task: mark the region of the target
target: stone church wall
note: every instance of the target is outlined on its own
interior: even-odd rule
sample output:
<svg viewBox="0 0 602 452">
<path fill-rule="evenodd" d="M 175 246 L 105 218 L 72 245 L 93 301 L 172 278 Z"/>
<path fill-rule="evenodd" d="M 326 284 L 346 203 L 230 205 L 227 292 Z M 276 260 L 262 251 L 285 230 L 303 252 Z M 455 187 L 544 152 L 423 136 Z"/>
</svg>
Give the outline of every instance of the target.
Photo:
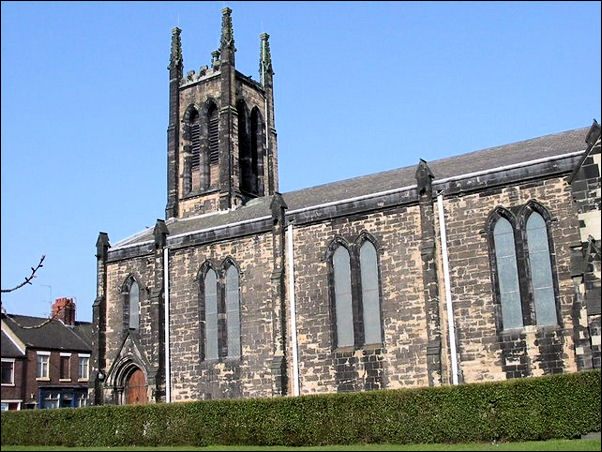
<svg viewBox="0 0 602 452">
<path fill-rule="evenodd" d="M 460 366 L 465 382 L 506 379 L 523 376 L 575 371 L 574 346 L 572 339 L 573 329 L 571 314 L 574 298 L 573 287 L 570 275 L 570 246 L 579 242 L 576 217 L 570 196 L 570 187 L 564 177 L 493 189 L 464 196 L 451 197 L 445 201 L 445 208 L 451 284 Z M 539 328 L 532 325 L 506 332 L 499 332 L 496 323 L 497 310 L 492 295 L 495 291 L 492 280 L 492 271 L 486 226 L 489 214 L 498 206 L 511 210 L 522 207 L 530 201 L 537 201 L 548 210 L 552 217 L 551 230 L 555 261 L 553 269 L 558 282 L 557 298 L 560 304 L 561 322 L 559 326 Z"/>
<path fill-rule="evenodd" d="M 272 256 L 272 233 L 264 233 L 252 236 L 174 250 L 170 254 L 170 321 L 172 400 L 177 401 L 217 398 L 264 397 L 272 395 L 272 382 L 269 363 L 272 358 L 272 337 L 271 276 L 273 263 Z M 241 338 L 242 356 L 240 360 L 201 361 L 200 354 L 202 343 L 200 339 L 199 284 L 199 273 L 204 262 L 209 261 L 217 267 L 221 266 L 226 258 L 230 258 L 240 270 L 241 328 Z"/>
<path fill-rule="evenodd" d="M 420 209 L 415 205 L 394 208 L 380 212 L 337 218 L 322 223 L 298 226 L 294 229 L 295 281 L 300 387 L 301 394 L 317 393 L 427 385 L 426 364 L 426 330 L 420 250 Z M 351 347 L 333 349 L 333 328 L 330 311 L 329 278 L 329 265 L 326 256 L 329 245 L 337 236 L 352 244 L 364 232 L 371 234 L 377 240 L 380 268 L 382 321 L 384 329 L 384 347 L 366 346 L 355 350 Z"/>
<path fill-rule="evenodd" d="M 133 276 L 140 285 L 140 327 L 136 335 L 142 350 L 148 360 L 158 359 L 158 356 L 153 356 L 157 346 L 156 334 L 151 327 L 151 316 L 149 296 L 153 288 L 154 262 L 152 255 L 111 262 L 107 264 L 107 305 L 106 348 L 107 370 L 112 366 L 128 332 L 127 313 L 124 313 L 124 301 L 121 291 L 129 276 Z"/>
</svg>

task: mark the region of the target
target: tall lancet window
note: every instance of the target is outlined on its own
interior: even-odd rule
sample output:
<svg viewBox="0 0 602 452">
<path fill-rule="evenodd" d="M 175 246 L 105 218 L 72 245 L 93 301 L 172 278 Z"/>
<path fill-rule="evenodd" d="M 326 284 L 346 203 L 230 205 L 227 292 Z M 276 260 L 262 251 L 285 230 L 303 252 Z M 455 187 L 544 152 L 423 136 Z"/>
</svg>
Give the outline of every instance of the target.
<svg viewBox="0 0 602 452">
<path fill-rule="evenodd" d="M 519 282 L 514 232 L 512 225 L 507 219 L 500 217 L 497 221 L 494 227 L 493 234 L 495 250 L 495 259 L 497 267 L 497 274 L 501 302 L 503 329 L 522 327 L 523 323 Z"/>
<path fill-rule="evenodd" d="M 237 268 L 232 264 L 226 272 L 225 290 L 227 337 L 227 358 L 239 358 L 241 353 L 240 332 L 240 308 L 239 285 L 239 274 Z"/>
<path fill-rule="evenodd" d="M 352 301 L 351 268 L 349 251 L 343 246 L 338 246 L 333 255 L 334 285 L 335 308 L 336 324 L 336 335 L 337 347 L 354 346 L 354 341 L 353 308 Z"/>
<path fill-rule="evenodd" d="M 217 286 L 217 277 L 216 272 L 212 269 L 209 268 L 204 278 L 204 295 L 205 317 L 205 359 L 218 359 L 218 309 Z"/>
<path fill-rule="evenodd" d="M 380 305 L 378 274 L 377 254 L 374 246 L 370 241 L 366 240 L 360 248 L 360 267 L 364 330 L 364 340 L 366 344 L 377 344 L 382 342 L 381 328 Z"/>
<path fill-rule="evenodd" d="M 528 218 L 526 228 L 529 260 L 534 301 L 536 322 L 539 325 L 555 325 L 558 321 L 557 316 L 552 271 L 548 235 L 546 223 L 543 217 L 538 212 L 532 212 Z"/>
<path fill-rule="evenodd" d="M 138 283 L 134 280 L 132 280 L 129 290 L 128 300 L 129 302 L 129 329 L 138 329 L 140 324 L 140 292 Z"/>
</svg>

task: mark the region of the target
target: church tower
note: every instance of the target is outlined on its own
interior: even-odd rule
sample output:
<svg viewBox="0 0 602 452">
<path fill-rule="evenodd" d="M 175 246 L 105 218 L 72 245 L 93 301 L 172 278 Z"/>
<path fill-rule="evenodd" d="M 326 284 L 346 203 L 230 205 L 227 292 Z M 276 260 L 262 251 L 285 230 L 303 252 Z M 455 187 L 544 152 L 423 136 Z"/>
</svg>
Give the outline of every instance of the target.
<svg viewBox="0 0 602 452">
<path fill-rule="evenodd" d="M 273 76 L 268 33 L 261 34 L 259 82 L 235 70 L 235 49 L 231 13 L 231 8 L 222 9 L 221 41 L 219 49 L 212 52 L 211 66 L 201 66 L 198 73 L 190 70 L 184 77 L 180 29 L 173 28 L 169 69 L 168 169 L 166 219 L 179 218 L 238 208 L 253 198 L 271 195 L 278 190 L 276 133 L 274 123 Z"/>
</svg>

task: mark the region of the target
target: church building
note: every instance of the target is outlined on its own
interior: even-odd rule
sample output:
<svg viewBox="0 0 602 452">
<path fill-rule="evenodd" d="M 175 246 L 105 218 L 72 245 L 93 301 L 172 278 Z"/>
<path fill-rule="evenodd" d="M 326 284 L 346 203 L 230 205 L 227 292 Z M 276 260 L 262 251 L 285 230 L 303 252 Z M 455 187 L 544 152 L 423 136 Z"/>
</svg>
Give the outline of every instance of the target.
<svg viewBox="0 0 602 452">
<path fill-rule="evenodd" d="M 268 34 L 260 34 L 260 73 L 258 82 L 236 70 L 231 9 L 223 8 L 220 48 L 212 53 L 211 65 L 184 74 L 179 28 L 173 28 L 169 66 L 169 118 L 167 134 L 167 198 L 165 219 L 133 236 L 112 244 L 104 231 L 97 238 L 97 297 L 93 306 L 94 335 L 90 381 L 94 404 L 119 404 L 264 397 L 433 386 L 501 380 L 600 368 L 601 325 L 600 302 L 600 128 L 596 121 L 591 126 L 429 162 L 416 158 L 416 165 L 286 193 L 279 193 L 272 62 Z"/>
</svg>

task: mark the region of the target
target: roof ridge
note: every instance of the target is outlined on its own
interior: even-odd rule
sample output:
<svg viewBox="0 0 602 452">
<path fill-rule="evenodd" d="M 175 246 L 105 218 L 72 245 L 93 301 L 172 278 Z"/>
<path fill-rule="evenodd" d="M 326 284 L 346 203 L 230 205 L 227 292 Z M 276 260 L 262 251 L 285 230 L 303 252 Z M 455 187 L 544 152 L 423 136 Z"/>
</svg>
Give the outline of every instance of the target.
<svg viewBox="0 0 602 452">
<path fill-rule="evenodd" d="M 588 127 L 582 127 L 544 135 L 540 136 L 489 147 L 467 152 L 460 153 L 434 160 L 426 161 L 430 165 L 448 161 L 460 157 L 468 156 L 482 152 L 514 146 L 521 144 L 547 139 L 551 137 L 572 133 L 583 130 L 588 130 Z M 299 189 L 283 193 L 284 196 L 333 185 L 347 183 L 351 181 L 378 176 L 382 176 L 391 173 L 400 172 L 400 171 L 413 169 L 418 165 L 418 161 L 415 165 L 409 165 L 373 173 L 365 174 L 316 185 Z"/>
<path fill-rule="evenodd" d="M 84 346 L 89 347 L 91 347 L 91 344 L 86 343 L 86 341 L 80 335 L 76 333 L 74 328 L 70 328 L 67 325 L 63 324 L 63 327 L 69 331 L 81 342 L 82 342 Z"/>
</svg>

